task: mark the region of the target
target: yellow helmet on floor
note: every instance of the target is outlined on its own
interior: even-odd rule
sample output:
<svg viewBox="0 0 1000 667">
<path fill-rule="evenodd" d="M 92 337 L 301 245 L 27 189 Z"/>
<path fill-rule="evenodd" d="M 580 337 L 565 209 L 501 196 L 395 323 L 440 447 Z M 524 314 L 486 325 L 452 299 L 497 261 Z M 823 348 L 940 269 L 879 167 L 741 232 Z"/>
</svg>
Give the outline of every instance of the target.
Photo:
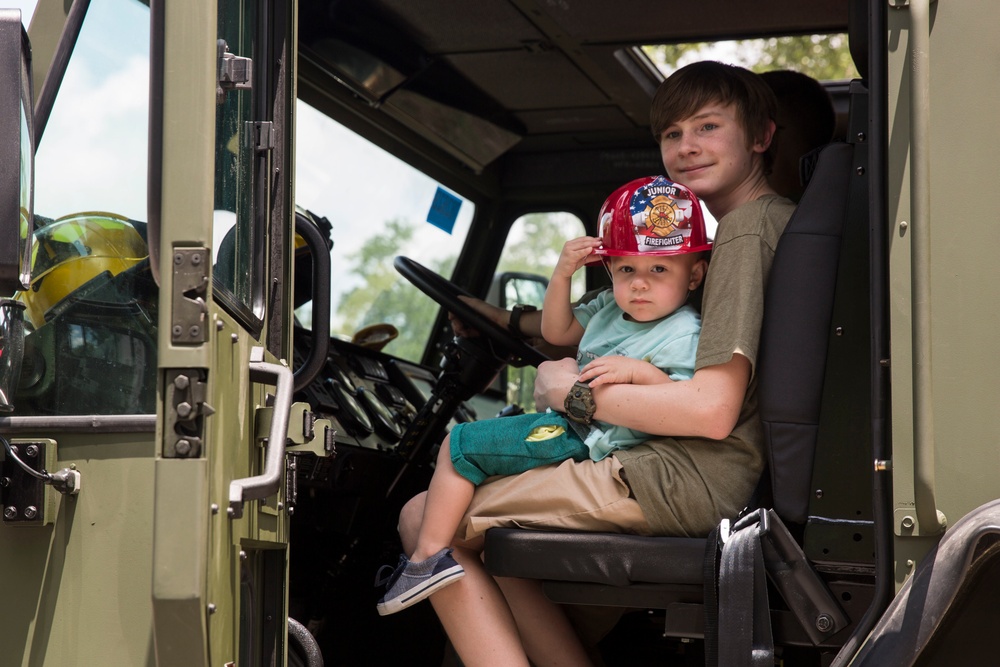
<svg viewBox="0 0 1000 667">
<path fill-rule="evenodd" d="M 128 219 L 111 213 L 86 212 L 63 217 L 36 229 L 34 234 L 30 288 L 17 294 L 16 298 L 26 304 L 26 317 L 36 329 L 45 324 L 45 315 L 54 306 L 91 280 L 107 272 L 113 276 L 139 263 L 148 256 L 148 246 Z"/>
</svg>

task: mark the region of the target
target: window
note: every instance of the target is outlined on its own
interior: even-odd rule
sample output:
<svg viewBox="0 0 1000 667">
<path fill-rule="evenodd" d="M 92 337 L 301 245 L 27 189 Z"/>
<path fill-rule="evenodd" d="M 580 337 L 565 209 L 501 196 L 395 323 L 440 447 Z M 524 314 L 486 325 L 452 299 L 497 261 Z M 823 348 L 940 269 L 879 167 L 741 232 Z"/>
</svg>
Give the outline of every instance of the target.
<svg viewBox="0 0 1000 667">
<path fill-rule="evenodd" d="M 17 415 L 125 414 L 155 411 L 157 287 L 150 277 L 145 223 L 146 213 L 149 45 L 149 7 L 136 0 L 104 0 L 89 7 L 36 154 L 35 206 L 36 228 L 31 289 L 18 296 L 26 305 L 28 322 L 22 378 L 14 403 Z"/>
<path fill-rule="evenodd" d="M 131 219 L 145 221 L 147 213 L 147 154 L 149 51 L 149 9 L 137 0 L 108 0 L 100 3 L 91 3 L 36 154 L 35 210 L 38 215 L 50 218 L 86 211 L 108 211 Z"/>
<path fill-rule="evenodd" d="M 229 53 L 254 61 L 252 88 L 227 90 L 216 112 L 215 189 L 213 240 L 215 266 L 214 273 L 217 299 L 252 331 L 256 333 L 264 315 L 263 291 L 264 269 L 263 234 L 268 213 L 266 205 L 256 197 L 266 191 L 268 180 L 266 154 L 255 150 L 253 121 L 266 121 L 263 110 L 271 106 L 259 99 L 266 87 L 260 70 L 266 70 L 267 57 L 255 50 L 256 4 L 226 0 L 219 3 L 218 39 L 225 40 Z"/>
<path fill-rule="evenodd" d="M 586 233 L 583 223 L 576 215 L 564 212 L 528 214 L 517 219 L 512 226 L 497 268 L 498 275 L 504 272 L 519 272 L 535 274 L 548 280 L 553 271 L 564 244 L 568 240 L 582 236 Z M 586 288 L 583 272 L 578 272 L 573 279 L 573 298 L 581 298 Z M 508 297 L 502 305 L 509 307 L 515 304 Z M 540 308 L 542 303 L 527 302 Z"/>
<path fill-rule="evenodd" d="M 529 283 L 523 280 L 502 281 L 504 273 L 528 274 L 544 278 L 546 284 L 554 269 L 563 246 L 566 241 L 586 234 L 582 221 L 573 214 L 564 212 L 527 214 L 515 221 L 510 230 L 496 273 L 498 280 L 504 283 L 504 298 L 492 299 L 509 309 L 516 303 L 525 303 L 541 308 L 544 289 L 532 290 Z M 536 369 L 529 366 L 518 368 L 508 366 L 506 372 L 506 403 L 516 404 L 528 411 L 534 411 L 533 389 Z M 580 299 L 586 291 L 586 279 L 583 271 L 579 271 L 574 275 L 571 293 L 573 299 Z M 512 289 L 513 285 L 522 285 L 517 289 Z"/>
<path fill-rule="evenodd" d="M 701 60 L 712 59 L 742 66 L 758 73 L 778 69 L 790 69 L 810 76 L 821 81 L 852 79 L 859 76 L 849 52 L 847 34 L 829 34 L 802 35 L 726 41 L 642 46 L 642 50 L 665 76 L 687 64 Z"/>
<path fill-rule="evenodd" d="M 327 218 L 332 226 L 331 334 L 349 340 L 362 328 L 375 324 L 390 324 L 398 331 L 398 336 L 387 344 L 386 352 L 411 361 L 420 362 L 439 307 L 392 268 L 395 255 L 404 255 L 449 278 L 474 217 L 474 204 L 446 190 L 433 179 L 357 135 L 302 101 L 296 102 L 296 204 L 317 216 Z M 297 323 L 309 328 L 311 303 L 296 308 Z M 435 197 L 451 206 L 451 213 L 432 214 Z"/>
</svg>

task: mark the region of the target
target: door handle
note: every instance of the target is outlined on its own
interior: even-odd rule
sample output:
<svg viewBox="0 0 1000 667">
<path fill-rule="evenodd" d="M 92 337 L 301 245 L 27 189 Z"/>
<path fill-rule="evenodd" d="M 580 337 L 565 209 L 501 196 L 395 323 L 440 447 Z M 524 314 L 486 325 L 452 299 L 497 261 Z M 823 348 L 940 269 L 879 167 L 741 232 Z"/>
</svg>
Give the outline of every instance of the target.
<svg viewBox="0 0 1000 667">
<path fill-rule="evenodd" d="M 250 360 L 250 378 L 252 382 L 274 385 L 276 389 L 271 422 L 267 441 L 264 470 L 260 475 L 231 481 L 229 491 L 229 502 L 228 515 L 232 518 L 242 518 L 244 501 L 265 498 L 278 491 L 283 470 L 290 411 L 292 403 L 294 377 L 289 367 L 264 361 L 264 348 L 255 346 L 251 351 Z"/>
</svg>

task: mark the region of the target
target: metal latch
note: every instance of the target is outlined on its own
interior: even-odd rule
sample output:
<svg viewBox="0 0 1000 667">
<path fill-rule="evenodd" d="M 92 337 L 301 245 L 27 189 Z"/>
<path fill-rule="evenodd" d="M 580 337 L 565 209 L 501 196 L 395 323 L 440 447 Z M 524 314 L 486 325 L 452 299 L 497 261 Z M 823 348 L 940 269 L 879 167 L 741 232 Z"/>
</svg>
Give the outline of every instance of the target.
<svg viewBox="0 0 1000 667">
<path fill-rule="evenodd" d="M 228 43 L 221 38 L 217 42 L 218 61 L 217 94 L 217 104 L 223 104 L 226 93 L 230 90 L 247 90 L 252 89 L 253 63 L 251 58 L 238 56 L 229 52 Z"/>
<path fill-rule="evenodd" d="M 173 250 L 173 297 L 171 307 L 171 342 L 177 344 L 195 344 L 204 343 L 207 339 L 207 329 L 205 321 L 208 310 L 206 302 L 208 282 L 208 266 L 210 262 L 210 251 L 204 247 L 183 248 L 179 247 Z"/>
<path fill-rule="evenodd" d="M 196 458 L 202 455 L 204 431 L 204 417 L 214 414 L 214 410 L 206 401 L 208 390 L 206 369 L 171 369 L 167 371 L 165 389 L 167 406 L 165 435 L 162 456 L 166 458 Z"/>
</svg>

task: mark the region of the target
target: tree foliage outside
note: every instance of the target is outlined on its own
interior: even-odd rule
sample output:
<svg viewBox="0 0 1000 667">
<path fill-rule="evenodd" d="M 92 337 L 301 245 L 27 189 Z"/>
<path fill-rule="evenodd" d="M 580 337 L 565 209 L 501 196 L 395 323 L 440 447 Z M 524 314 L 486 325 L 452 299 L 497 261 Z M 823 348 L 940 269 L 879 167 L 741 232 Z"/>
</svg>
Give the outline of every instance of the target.
<svg viewBox="0 0 1000 667">
<path fill-rule="evenodd" d="M 421 359 L 439 309 L 438 305 L 403 278 L 393 267 L 393 259 L 407 247 L 417 232 L 417 227 L 411 222 L 399 218 L 385 222 L 385 232 L 368 240 L 356 251 L 346 257 L 350 273 L 359 283 L 345 292 L 335 306 L 333 334 L 348 338 L 361 328 L 375 323 L 389 323 L 400 332 L 398 338 L 390 343 L 386 352 L 418 363 Z M 515 225 L 502 255 L 497 272 L 524 272 L 549 277 L 565 241 L 583 233 L 583 225 L 576 217 L 565 213 L 540 213 L 523 216 Z M 528 367 L 521 369 L 510 369 L 508 376 L 508 398 L 533 410 L 532 393 L 535 369 Z M 426 262 L 427 267 L 445 277 L 451 277 L 457 257 L 449 256 L 438 261 Z M 583 275 L 576 290 L 583 294 Z M 302 308 L 304 316 L 309 308 Z"/>
<path fill-rule="evenodd" d="M 497 269 L 497 274 L 504 272 L 521 272 L 541 275 L 548 279 L 551 275 L 563 246 L 567 240 L 581 236 L 585 231 L 583 224 L 576 216 L 563 212 L 527 214 L 514 223 Z M 536 369 L 530 366 L 520 368 L 508 367 L 506 374 L 507 382 L 507 403 L 519 405 L 528 411 L 535 411 L 533 392 Z M 581 297 L 585 290 L 585 278 L 581 272 L 574 276 L 572 292 L 575 299 Z"/>
<path fill-rule="evenodd" d="M 527 272 L 549 277 L 565 242 L 570 239 L 582 235 L 584 230 L 581 221 L 571 214 L 559 212 L 552 213 L 535 213 L 522 216 L 512 227 L 511 234 L 498 265 L 497 272 Z"/>
<path fill-rule="evenodd" d="M 391 323 L 399 332 L 398 338 L 390 343 L 393 355 L 413 361 L 420 361 L 438 310 L 437 304 L 402 277 L 393 266 L 393 259 L 402 252 L 416 232 L 416 227 L 406 220 L 394 219 L 385 223 L 385 233 L 371 238 L 346 259 L 351 264 L 350 274 L 361 283 L 343 294 L 335 309 L 338 321 L 334 332 L 350 337 L 353 333 L 366 326 L 379 323 Z M 455 257 L 450 257 L 427 265 L 429 269 L 446 276 L 450 275 L 455 263 Z"/>
<path fill-rule="evenodd" d="M 668 74 L 685 65 L 699 60 L 713 59 L 743 66 L 758 73 L 778 69 L 789 69 L 808 75 L 821 81 L 851 79 L 859 76 L 849 52 L 847 35 L 841 34 L 827 34 L 777 37 L 719 42 L 706 42 L 644 46 L 644 50 L 662 72 Z"/>
</svg>

